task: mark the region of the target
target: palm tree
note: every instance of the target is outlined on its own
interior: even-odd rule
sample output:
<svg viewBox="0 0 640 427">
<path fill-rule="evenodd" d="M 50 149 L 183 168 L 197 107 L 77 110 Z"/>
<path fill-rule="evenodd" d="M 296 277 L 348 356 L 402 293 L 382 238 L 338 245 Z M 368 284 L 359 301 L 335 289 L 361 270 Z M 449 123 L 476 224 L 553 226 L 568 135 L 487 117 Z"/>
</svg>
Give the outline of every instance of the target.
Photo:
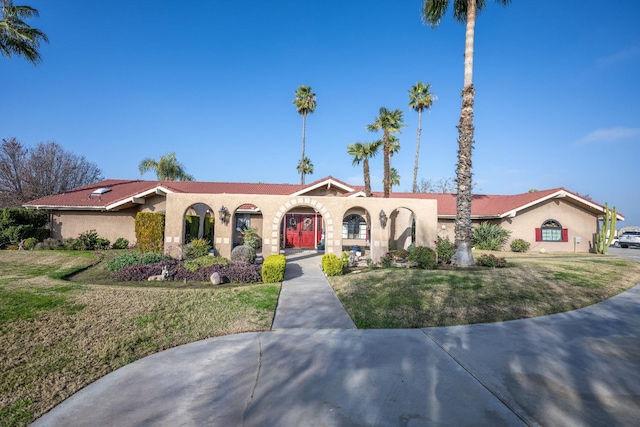
<svg viewBox="0 0 640 427">
<path fill-rule="evenodd" d="M 37 9 L 27 6 L 14 6 L 12 0 L 0 0 L 1 6 L 0 33 L 0 50 L 3 55 L 10 58 L 12 54 L 20 55 L 24 56 L 27 60 L 36 65 L 42 60 L 38 51 L 41 41 L 48 42 L 47 36 L 40 30 L 32 28 L 22 20 L 34 17 L 38 17 L 39 13 Z"/>
<path fill-rule="evenodd" d="M 430 84 L 424 84 L 421 82 L 417 82 L 409 91 L 409 107 L 418 112 L 418 123 L 417 134 L 416 151 L 414 165 L 414 170 L 412 192 L 416 193 L 418 189 L 417 181 L 418 169 L 418 162 L 420 147 L 422 113 L 425 108 L 430 109 L 436 96 L 430 92 Z"/>
<path fill-rule="evenodd" d="M 377 141 L 375 142 L 366 142 L 364 143 L 358 142 L 348 145 L 347 148 L 349 155 L 353 156 L 352 163 L 353 167 L 362 163 L 363 165 L 363 171 L 366 197 L 372 197 L 370 177 L 369 159 L 376 156 L 382 141 Z"/>
<path fill-rule="evenodd" d="M 401 133 L 400 129 L 406 125 L 402 124 L 403 119 L 403 115 L 402 111 L 398 109 L 392 111 L 382 106 L 379 111 L 379 115 L 374 119 L 374 123 L 367 126 L 367 130 L 374 132 L 381 130 L 383 130 L 383 137 L 384 175 L 384 197 L 389 198 L 391 189 L 390 182 L 390 134 L 395 133 Z"/>
<path fill-rule="evenodd" d="M 146 158 L 141 161 L 139 165 L 139 170 L 141 175 L 150 170 L 154 170 L 157 176 L 158 180 L 175 181 L 193 181 L 194 177 L 186 173 L 186 172 L 181 163 L 178 162 L 174 152 L 171 152 L 166 155 L 161 157 L 159 161 L 157 161 L 151 158 Z"/>
<path fill-rule="evenodd" d="M 397 170 L 397 169 L 392 167 L 391 169 L 390 167 L 390 183 L 391 187 L 400 185 L 400 176 Z"/>
<path fill-rule="evenodd" d="M 314 166 L 313 165 L 308 157 L 304 157 L 304 159 L 300 161 L 297 167 L 297 171 L 303 176 L 309 174 L 313 174 L 314 170 Z"/>
<path fill-rule="evenodd" d="M 306 118 L 308 113 L 314 113 L 316 106 L 316 97 L 315 93 L 311 92 L 311 86 L 299 86 L 295 93 L 295 97 L 293 101 L 299 114 L 303 116 L 302 137 L 302 148 L 301 163 L 304 162 L 305 156 L 305 146 L 306 124 Z M 305 173 L 303 167 L 301 173 L 301 184 L 305 184 Z"/>
<path fill-rule="evenodd" d="M 455 258 L 456 265 L 462 267 L 470 267 L 475 264 L 471 252 L 472 225 L 471 220 L 472 184 L 472 155 L 474 132 L 473 117 L 474 95 L 475 90 L 472 82 L 473 70 L 474 38 L 476 14 L 476 10 L 482 10 L 486 4 L 486 0 L 454 0 L 453 13 L 456 20 L 462 23 L 466 23 L 466 32 L 464 62 L 464 80 L 462 92 L 462 105 L 460 118 L 458 126 L 458 159 L 456 171 L 457 195 L 455 234 L 456 253 Z M 437 27 L 441 21 L 448 8 L 449 0 L 424 0 L 422 14 L 423 21 L 433 27 Z M 495 0 L 505 6 L 509 4 L 511 0 Z"/>
</svg>

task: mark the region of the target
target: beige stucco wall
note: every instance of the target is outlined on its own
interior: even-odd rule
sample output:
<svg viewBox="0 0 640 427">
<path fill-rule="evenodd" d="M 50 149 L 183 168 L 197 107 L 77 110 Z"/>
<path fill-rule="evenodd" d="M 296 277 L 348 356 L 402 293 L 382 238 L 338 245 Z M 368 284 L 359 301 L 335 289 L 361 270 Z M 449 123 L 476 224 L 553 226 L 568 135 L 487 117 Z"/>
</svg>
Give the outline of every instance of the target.
<svg viewBox="0 0 640 427">
<path fill-rule="evenodd" d="M 539 251 L 544 250 L 548 252 L 589 252 L 593 247 L 593 236 L 597 230 L 598 222 L 596 213 L 569 202 L 567 198 L 562 199 L 553 199 L 538 205 L 533 209 L 520 211 L 516 217 L 504 219 L 500 224 L 504 228 L 513 232 L 506 246 L 508 251 L 511 240 L 519 238 L 531 243 L 530 251 Z M 550 219 L 557 220 L 563 227 L 568 229 L 568 242 L 535 242 L 535 228 L 541 227 L 542 223 Z M 575 243 L 574 237 L 579 237 L 582 243 Z"/>
<path fill-rule="evenodd" d="M 163 212 L 165 208 L 165 198 L 160 196 L 155 196 L 145 199 L 145 204 L 138 205 L 118 211 L 52 211 L 51 216 L 51 237 L 56 239 L 75 238 L 80 234 L 94 229 L 100 237 L 108 239 L 112 243 L 120 237 L 127 239 L 131 243 L 136 242 L 135 231 L 135 217 L 138 212 Z"/>
<path fill-rule="evenodd" d="M 339 255 L 342 250 L 342 221 L 347 211 L 355 207 L 362 207 L 371 213 L 371 257 L 376 262 L 388 249 L 390 226 L 382 228 L 377 214 L 383 209 L 388 215 L 397 208 L 406 208 L 416 213 L 416 245 L 433 247 L 433 242 L 436 238 L 437 228 L 437 202 L 433 200 L 368 198 L 353 198 L 318 196 L 279 196 L 253 195 L 250 202 L 258 207 L 262 213 L 263 222 L 261 231 L 263 256 L 280 252 L 280 225 L 285 214 L 289 212 L 299 212 L 315 210 L 323 217 L 325 233 L 325 252 Z M 224 205 L 230 212 L 234 212 L 241 206 L 247 203 L 247 195 L 177 194 L 167 194 L 166 209 L 165 250 L 177 257 L 181 255 L 184 231 L 183 217 L 188 207 L 196 203 L 204 203 L 209 205 L 215 213 Z M 235 223 L 231 217 L 228 225 L 216 220 L 215 243 L 216 250 L 221 256 L 229 257 L 231 253 Z"/>
<path fill-rule="evenodd" d="M 522 239 L 531 244 L 530 251 L 565 252 L 588 252 L 593 248 L 593 234 L 597 232 L 598 213 L 592 210 L 588 210 L 570 202 L 569 198 L 561 198 L 547 201 L 525 210 L 519 211 L 515 217 L 489 220 L 472 220 L 474 227 L 484 221 L 497 224 L 512 232 L 508 241 L 504 248 L 505 251 L 510 251 L 510 242 L 516 239 Z M 541 227 L 542 223 L 550 219 L 556 219 L 563 227 L 568 229 L 569 242 L 536 242 L 535 229 Z M 440 218 L 438 222 L 438 236 L 443 238 L 448 237 L 453 243 L 455 240 L 455 220 Z M 574 237 L 580 237 L 581 243 L 575 243 Z"/>
</svg>

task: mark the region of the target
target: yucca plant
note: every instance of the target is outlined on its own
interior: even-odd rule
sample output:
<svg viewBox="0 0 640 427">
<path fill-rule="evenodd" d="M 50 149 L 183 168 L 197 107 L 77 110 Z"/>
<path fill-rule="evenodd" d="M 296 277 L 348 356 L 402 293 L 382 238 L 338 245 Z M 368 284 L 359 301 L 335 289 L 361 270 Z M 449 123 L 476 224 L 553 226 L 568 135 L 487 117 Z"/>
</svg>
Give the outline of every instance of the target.
<svg viewBox="0 0 640 427">
<path fill-rule="evenodd" d="M 500 251 L 506 243 L 511 233 L 511 231 L 504 229 L 500 225 L 483 222 L 473 229 L 472 244 L 476 249 L 498 251 Z"/>
</svg>

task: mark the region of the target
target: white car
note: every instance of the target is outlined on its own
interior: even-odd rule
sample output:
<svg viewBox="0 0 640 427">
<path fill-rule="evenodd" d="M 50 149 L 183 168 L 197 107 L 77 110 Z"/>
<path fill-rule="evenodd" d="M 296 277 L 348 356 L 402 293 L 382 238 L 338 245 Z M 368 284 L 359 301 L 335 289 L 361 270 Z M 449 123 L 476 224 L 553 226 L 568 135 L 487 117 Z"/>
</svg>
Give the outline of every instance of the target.
<svg viewBox="0 0 640 427">
<path fill-rule="evenodd" d="M 622 248 L 627 248 L 631 246 L 635 246 L 640 247 L 640 231 L 627 231 L 622 233 L 619 237 L 619 243 Z"/>
</svg>

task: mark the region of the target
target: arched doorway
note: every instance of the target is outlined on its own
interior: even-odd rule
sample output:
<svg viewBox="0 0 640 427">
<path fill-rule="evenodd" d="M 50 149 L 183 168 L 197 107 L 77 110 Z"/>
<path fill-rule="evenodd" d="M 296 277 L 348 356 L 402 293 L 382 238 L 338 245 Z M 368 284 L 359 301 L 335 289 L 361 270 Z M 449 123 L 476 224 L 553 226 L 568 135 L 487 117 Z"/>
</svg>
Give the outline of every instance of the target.
<svg viewBox="0 0 640 427">
<path fill-rule="evenodd" d="M 407 249 L 413 244 L 415 244 L 415 235 L 416 217 L 413 211 L 403 207 L 398 207 L 390 214 L 390 245 L 389 249 Z"/>
<path fill-rule="evenodd" d="M 215 217 L 212 209 L 207 204 L 201 203 L 196 203 L 187 208 L 184 215 L 184 225 L 183 242 L 186 244 L 197 238 L 204 238 L 212 245 L 214 241 L 215 227 Z"/>
</svg>

